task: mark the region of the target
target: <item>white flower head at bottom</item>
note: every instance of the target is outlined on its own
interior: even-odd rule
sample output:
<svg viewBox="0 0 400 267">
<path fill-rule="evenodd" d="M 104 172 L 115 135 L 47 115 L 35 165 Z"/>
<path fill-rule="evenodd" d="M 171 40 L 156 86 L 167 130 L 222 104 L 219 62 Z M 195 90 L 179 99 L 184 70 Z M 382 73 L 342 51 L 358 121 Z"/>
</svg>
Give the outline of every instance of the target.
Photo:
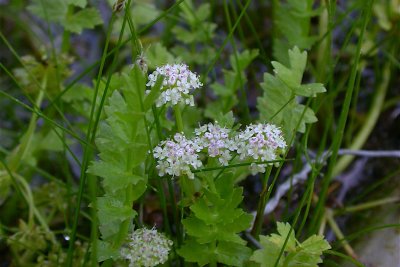
<svg viewBox="0 0 400 267">
<path fill-rule="evenodd" d="M 176 133 L 173 140 L 162 141 L 158 146 L 154 148 L 154 158 L 157 159 L 157 163 L 156 167 L 160 176 L 164 176 L 166 173 L 172 176 L 176 176 L 187 175 L 189 179 L 193 179 L 194 175 L 191 170 L 192 169 L 196 170 L 202 166 L 202 163 L 199 159 L 198 152 L 200 152 L 203 147 L 199 145 L 197 139 L 192 140 L 188 139 L 181 133 Z"/>
<path fill-rule="evenodd" d="M 136 230 L 132 233 L 126 246 L 121 249 L 121 256 L 130 262 L 129 267 L 149 267 L 156 266 L 160 264 L 165 263 L 168 259 L 168 254 L 171 249 L 173 242 L 164 236 L 164 234 L 157 232 L 156 228 L 150 229 L 142 228 Z"/>
</svg>

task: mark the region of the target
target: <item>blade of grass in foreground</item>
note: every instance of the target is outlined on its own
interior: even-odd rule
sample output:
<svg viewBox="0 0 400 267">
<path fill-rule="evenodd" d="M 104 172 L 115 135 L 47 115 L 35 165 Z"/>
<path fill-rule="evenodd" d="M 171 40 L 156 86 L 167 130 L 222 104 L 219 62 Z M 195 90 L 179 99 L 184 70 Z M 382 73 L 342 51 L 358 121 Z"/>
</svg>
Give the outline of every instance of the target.
<svg viewBox="0 0 400 267">
<path fill-rule="evenodd" d="M 327 198 L 328 189 L 332 176 L 334 167 L 336 164 L 338 153 L 343 137 L 350 106 L 353 94 L 356 79 L 357 71 L 360 59 L 361 51 L 361 47 L 363 40 L 364 34 L 369 21 L 371 17 L 371 12 L 372 8 L 373 0 L 369 0 L 365 2 L 364 7 L 363 13 L 361 18 L 362 24 L 360 35 L 358 41 L 354 61 L 353 59 L 352 69 L 344 101 L 342 110 L 340 116 L 338 126 L 333 140 L 332 149 L 332 155 L 329 161 L 327 172 L 324 177 L 322 183 L 322 187 L 320 196 L 313 216 L 310 225 L 310 229 L 312 232 L 316 232 L 316 230 L 322 217 L 323 212 L 326 198 Z"/>
</svg>

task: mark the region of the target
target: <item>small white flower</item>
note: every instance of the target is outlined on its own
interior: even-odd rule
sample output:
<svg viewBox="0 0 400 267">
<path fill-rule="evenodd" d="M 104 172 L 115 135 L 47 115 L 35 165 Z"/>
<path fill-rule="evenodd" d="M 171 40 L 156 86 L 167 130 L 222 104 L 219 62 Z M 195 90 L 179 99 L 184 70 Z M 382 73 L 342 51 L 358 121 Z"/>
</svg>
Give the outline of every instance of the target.
<svg viewBox="0 0 400 267">
<path fill-rule="evenodd" d="M 162 233 L 158 233 L 155 228 L 151 229 L 142 228 L 134 231 L 131 235 L 128 244 L 121 249 L 121 253 L 122 257 L 130 261 L 129 267 L 149 267 L 156 266 L 160 264 L 165 263 L 168 259 L 168 255 L 171 248 L 173 244 L 173 242 L 165 237 Z"/>
<path fill-rule="evenodd" d="M 197 153 L 200 152 L 203 147 L 200 145 L 197 139 L 192 140 L 188 140 L 182 133 L 176 133 L 173 140 L 169 140 L 163 141 L 154 149 L 154 156 L 157 160 L 156 168 L 157 168 L 160 176 L 167 174 L 174 176 L 186 175 L 193 180 L 194 174 L 192 173 L 191 168 L 195 170 L 203 166 L 201 161 L 200 161 Z"/>
<path fill-rule="evenodd" d="M 210 123 L 202 126 L 195 130 L 195 134 L 199 137 L 198 138 L 199 145 L 207 149 L 208 157 L 218 157 L 221 164 L 225 166 L 228 165 L 229 160 L 232 158 L 231 151 L 236 150 L 236 146 L 234 140 L 230 138 L 231 130 L 220 126 L 219 126 L 217 122 L 214 124 Z"/>
<path fill-rule="evenodd" d="M 252 124 L 247 126 L 245 130 L 241 132 L 236 136 L 235 140 L 237 147 L 237 152 L 241 160 L 271 161 L 276 160 L 286 147 L 286 143 L 279 128 L 272 124 Z M 249 167 L 253 175 L 259 172 L 265 172 L 265 168 L 267 164 L 253 164 Z"/>
<path fill-rule="evenodd" d="M 161 94 L 156 101 L 156 106 L 159 107 L 165 104 L 177 105 L 179 103 L 183 103 L 187 105 L 194 106 L 194 101 L 193 96 L 188 93 L 193 90 L 200 88 L 203 84 L 199 81 L 199 77 L 188 69 L 187 65 L 183 64 L 178 64 L 172 65 L 168 64 L 157 68 L 154 72 L 149 75 L 148 79 L 147 86 L 153 87 L 155 84 L 159 75 L 165 76 L 161 88 Z"/>
</svg>

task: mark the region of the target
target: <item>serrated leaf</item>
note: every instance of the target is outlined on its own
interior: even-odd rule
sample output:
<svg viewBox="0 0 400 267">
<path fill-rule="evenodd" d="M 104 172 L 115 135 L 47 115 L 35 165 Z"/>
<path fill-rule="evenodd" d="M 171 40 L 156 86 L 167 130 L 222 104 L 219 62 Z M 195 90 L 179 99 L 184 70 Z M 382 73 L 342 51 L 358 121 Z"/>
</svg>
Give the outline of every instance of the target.
<svg viewBox="0 0 400 267">
<path fill-rule="evenodd" d="M 280 251 L 280 247 L 276 246 L 273 242 L 269 241 L 267 237 L 263 236 L 260 236 L 260 242 L 263 247 L 263 249 L 256 250 L 250 258 L 250 260 L 251 260 L 260 264 L 260 267 L 274 267 L 274 265 L 278 258 Z M 280 258 L 278 262 L 278 263 L 277 267 L 281 267 L 283 263 L 283 258 Z"/>
<path fill-rule="evenodd" d="M 154 69 L 158 66 L 167 64 L 171 64 L 175 62 L 176 60 L 174 56 L 160 43 L 155 43 L 157 44 L 152 45 L 147 49 L 146 53 L 146 57 L 148 61 L 148 65 L 149 69 Z"/>
<path fill-rule="evenodd" d="M 116 259 L 117 259 L 120 257 L 120 253 L 118 249 L 113 248 L 113 246 L 108 242 L 100 240 L 98 240 L 97 243 L 97 251 L 98 259 L 97 257 L 98 262 L 101 262 L 111 258 Z"/>
<path fill-rule="evenodd" d="M 320 253 L 321 250 L 325 251 L 331 248 L 330 244 L 322 237 L 324 236 L 317 235 L 313 235 L 310 237 L 302 243 L 301 242 L 300 247 L 305 249 L 307 252 L 314 253 Z"/>
<path fill-rule="evenodd" d="M 278 246 L 282 248 L 287 238 L 288 240 L 285 249 L 290 250 L 294 250 L 296 245 L 296 241 L 293 229 L 291 232 L 290 232 L 291 227 L 288 223 L 284 223 L 278 222 L 277 225 L 278 234 L 271 234 L 269 241 L 270 241 L 276 244 Z M 289 231 L 290 233 L 290 235 L 289 236 Z"/>
<path fill-rule="evenodd" d="M 62 0 L 32 0 L 30 5 L 28 6 L 28 10 L 39 17 L 43 19 L 47 20 L 51 22 L 62 22 L 66 15 L 68 11 L 68 5 L 66 1 Z"/>
<path fill-rule="evenodd" d="M 192 239 L 188 239 L 184 244 L 178 251 L 178 254 L 183 257 L 186 261 L 191 262 L 195 262 L 199 264 L 199 266 L 203 266 L 211 262 L 216 261 L 216 258 L 214 252 L 210 250 L 210 248 L 208 244 L 204 245 L 205 244 L 200 244 L 196 242 Z"/>
<path fill-rule="evenodd" d="M 232 111 L 227 112 L 229 113 L 222 114 L 222 112 L 218 113 L 216 117 L 216 120 L 219 124 L 220 125 L 227 128 L 232 128 L 235 123 L 235 119 Z"/>
<path fill-rule="evenodd" d="M 249 260 L 249 259 L 251 255 L 251 249 L 242 244 L 231 243 L 225 242 L 219 242 L 215 252 L 216 252 L 218 262 L 228 265 L 233 266 L 239 266 L 237 267 L 245 266 L 244 263 Z"/>
<path fill-rule="evenodd" d="M 108 162 L 101 161 L 97 161 L 92 163 L 90 167 L 88 168 L 88 172 L 94 175 L 104 178 L 102 183 L 105 188 L 111 192 L 114 192 L 121 189 L 125 188 L 130 185 L 134 185 L 141 181 L 145 180 L 145 178 L 127 171 L 122 171 L 121 166 Z"/>
<path fill-rule="evenodd" d="M 250 50 L 245 50 L 241 53 L 239 53 L 235 56 L 236 55 L 232 55 L 228 58 L 230 59 L 230 63 L 232 67 L 235 72 L 239 72 L 245 70 L 248 66 L 259 54 L 258 50 L 257 49 L 254 49 Z"/>
<path fill-rule="evenodd" d="M 290 67 L 283 66 L 281 63 L 273 62 L 275 77 L 267 73 L 264 74 L 264 82 L 260 84 L 264 92 L 263 97 L 258 98 L 257 106 L 260 112 L 260 120 L 274 123 L 281 126 L 286 140 L 292 140 L 293 135 L 297 132 L 305 132 L 306 124 L 316 122 L 317 119 L 312 109 L 303 105 L 298 103 L 296 96 L 314 96 L 318 93 L 321 93 L 326 91 L 322 84 L 314 83 L 301 85 L 301 81 L 307 59 L 307 55 L 296 47 L 289 51 Z"/>
<path fill-rule="evenodd" d="M 97 202 L 99 217 L 101 217 L 101 223 L 106 224 L 114 221 L 118 221 L 121 222 L 127 219 L 133 218 L 137 213 L 130 206 L 126 206 L 120 201 L 112 197 L 106 196 L 108 197 L 98 197 Z"/>
<path fill-rule="evenodd" d="M 275 13 L 274 20 L 275 27 L 277 30 L 273 40 L 273 57 L 283 64 L 289 64 L 289 58 L 287 52 L 287 50 L 291 48 L 295 45 L 302 49 L 310 49 L 313 44 L 318 40 L 317 36 L 310 35 L 311 17 L 319 14 L 320 10 L 314 11 L 313 8 L 315 0 L 293 1 L 290 0 L 282 2 L 277 2 L 274 8 Z"/>
<path fill-rule="evenodd" d="M 290 64 L 290 67 L 293 73 L 294 77 L 294 78 L 298 84 L 300 84 L 302 79 L 303 74 L 306 66 L 307 60 L 307 52 L 305 51 L 301 52 L 297 46 L 294 47 L 294 48 L 288 51 Z"/>
<path fill-rule="evenodd" d="M 79 34 L 81 33 L 83 29 L 92 29 L 97 25 L 103 24 L 102 23 L 102 19 L 97 9 L 93 8 L 85 8 L 75 13 L 70 15 L 68 14 L 65 19 L 62 23 L 66 30 L 70 31 L 71 32 Z"/>
<path fill-rule="evenodd" d="M 284 252 L 279 259 L 277 267 L 289 266 L 292 267 L 318 267 L 317 264 L 322 262 L 321 258 L 322 252 L 330 248 L 329 243 L 321 236 L 313 235 L 301 244 L 295 239 L 294 231 L 292 231 L 284 248 Z M 291 227 L 288 223 L 278 223 L 277 226 L 278 230 L 278 234 L 273 234 L 269 236 L 260 236 L 260 244 L 264 247 L 254 252 L 250 259 L 255 262 L 259 263 L 261 267 L 273 267 L 279 256 Z"/>
<path fill-rule="evenodd" d="M 316 95 L 318 93 L 322 93 L 326 92 L 326 90 L 322 83 L 311 83 L 309 84 L 301 85 L 300 87 L 296 88 L 296 94 L 301 96 L 312 97 Z"/>
<path fill-rule="evenodd" d="M 100 15 L 96 8 L 85 8 L 87 4 L 87 0 L 33 0 L 29 6 L 28 5 L 28 10 L 39 17 L 49 21 L 59 23 L 67 30 L 71 32 L 77 33 L 81 33 L 83 29 L 91 29 L 95 26 L 101 24 L 102 20 Z M 69 8 L 73 6 L 83 8 L 78 11 L 74 13 L 69 13 Z"/>
<path fill-rule="evenodd" d="M 87 0 L 66 0 L 66 1 L 68 4 L 83 8 L 86 7 L 87 3 Z"/>
</svg>

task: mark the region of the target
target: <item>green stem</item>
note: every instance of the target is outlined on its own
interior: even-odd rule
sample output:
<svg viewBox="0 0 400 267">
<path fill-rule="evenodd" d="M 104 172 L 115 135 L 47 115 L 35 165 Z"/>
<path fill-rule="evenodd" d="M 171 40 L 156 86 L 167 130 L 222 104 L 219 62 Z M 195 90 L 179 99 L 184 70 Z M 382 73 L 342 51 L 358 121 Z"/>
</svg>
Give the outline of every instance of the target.
<svg viewBox="0 0 400 267">
<path fill-rule="evenodd" d="M 68 30 L 64 29 L 64 31 L 62 37 L 61 51 L 64 53 L 68 53 L 70 46 L 70 38 L 71 34 Z M 74 7 L 71 5 L 69 5 L 67 11 L 67 16 L 70 15 L 72 15 L 74 11 Z"/>
<path fill-rule="evenodd" d="M 177 132 L 182 133 L 184 129 L 183 127 L 183 123 L 182 116 L 179 104 L 178 104 L 173 107 L 174 109 L 175 118 L 176 120 Z"/>
<path fill-rule="evenodd" d="M 72 267 L 73 262 L 74 246 L 79 218 L 80 211 L 83 194 L 87 178 L 87 167 L 94 149 L 91 144 L 93 145 L 96 134 L 98 121 L 100 116 L 102 107 L 104 103 L 104 99 L 106 95 L 111 77 L 111 74 L 109 75 L 104 93 L 100 104 L 97 111 L 99 113 L 95 117 L 96 103 L 104 67 L 113 24 L 115 19 L 114 13 L 111 18 L 106 38 L 106 41 L 101 60 L 94 93 L 92 103 L 90 114 L 89 125 L 87 130 L 82 163 L 80 177 L 79 190 L 78 190 L 76 207 L 72 225 L 71 233 L 68 250 L 66 264 L 65 266 Z M 90 188 L 89 193 L 93 193 L 97 191 L 94 188 L 98 186 L 94 179 L 89 179 L 89 186 Z M 96 236 L 91 236 L 92 249 L 96 250 L 97 236 L 97 230 L 96 232 Z M 90 195 L 90 199 L 95 205 L 96 201 L 96 195 Z M 118 49 L 111 65 L 111 70 L 112 70 L 116 60 Z M 121 32 L 118 44 L 120 44 L 122 34 Z M 92 207 L 93 212 L 96 212 L 96 207 Z M 96 258 L 94 262 L 98 262 Z M 123 22 L 123 27 L 126 25 Z M 96 223 L 93 219 L 92 222 Z M 121 31 L 123 32 L 124 27 Z"/>
<path fill-rule="evenodd" d="M 40 112 L 40 107 L 43 100 L 44 95 L 47 84 L 47 73 L 45 72 L 43 79 L 41 84 L 39 93 L 35 102 L 35 107 L 38 109 L 37 112 L 33 112 L 29 124 L 27 131 L 22 138 L 20 145 L 16 149 L 9 159 L 9 166 L 11 171 L 16 171 L 22 162 L 24 161 L 28 154 L 32 141 L 33 136 L 35 132 L 36 127 L 38 118 L 38 112 Z"/>
<path fill-rule="evenodd" d="M 326 217 L 327 221 L 331 228 L 334 233 L 339 240 L 342 240 L 343 246 L 347 254 L 351 257 L 355 259 L 357 259 L 358 258 L 356 254 L 345 238 L 342 232 L 334 219 L 333 215 L 333 211 L 330 209 L 326 209 Z"/>
<path fill-rule="evenodd" d="M 251 231 L 252 235 L 258 240 L 258 238 L 260 234 L 263 222 L 264 216 L 264 211 L 267 203 L 267 199 L 269 195 L 268 192 L 268 181 L 272 170 L 272 166 L 269 166 L 264 176 L 264 178 L 262 182 L 263 183 L 262 187 L 262 191 L 260 195 L 260 199 L 258 203 L 258 206 L 256 215 L 255 222 Z"/>
<path fill-rule="evenodd" d="M 347 88 L 342 110 L 340 116 L 338 126 L 335 135 L 333 139 L 332 150 L 332 155 L 329 162 L 326 174 L 322 182 L 322 187 L 319 200 L 316 207 L 314 216 L 310 224 L 310 228 L 315 232 L 321 219 L 321 215 L 325 212 L 323 211 L 330 182 L 333 176 L 332 176 L 334 167 L 336 164 L 338 153 L 343 137 L 350 106 L 353 95 L 357 72 L 361 54 L 361 47 L 368 22 L 371 16 L 371 12 L 372 8 L 373 0 L 369 0 L 365 4 L 362 17 L 362 25 L 354 60 L 352 66 L 351 73 Z"/>
<path fill-rule="evenodd" d="M 385 98 L 389 84 L 390 79 L 391 75 L 391 64 L 389 60 L 383 68 L 383 79 L 377 91 L 373 101 L 372 106 L 366 118 L 362 127 L 358 133 L 353 139 L 349 149 L 353 150 L 357 150 L 361 149 L 364 145 L 375 126 L 377 122 L 384 103 Z M 333 177 L 339 174 L 351 163 L 354 158 L 354 155 L 345 155 L 339 159 L 332 173 Z"/>
<path fill-rule="evenodd" d="M 399 202 L 400 201 L 400 197 L 388 197 L 390 198 L 386 198 L 378 200 L 368 202 L 357 205 L 346 207 L 342 209 L 337 210 L 336 213 L 341 213 L 339 214 L 345 213 L 362 211 L 363 210 L 372 208 L 383 205 L 393 203 Z"/>
</svg>

